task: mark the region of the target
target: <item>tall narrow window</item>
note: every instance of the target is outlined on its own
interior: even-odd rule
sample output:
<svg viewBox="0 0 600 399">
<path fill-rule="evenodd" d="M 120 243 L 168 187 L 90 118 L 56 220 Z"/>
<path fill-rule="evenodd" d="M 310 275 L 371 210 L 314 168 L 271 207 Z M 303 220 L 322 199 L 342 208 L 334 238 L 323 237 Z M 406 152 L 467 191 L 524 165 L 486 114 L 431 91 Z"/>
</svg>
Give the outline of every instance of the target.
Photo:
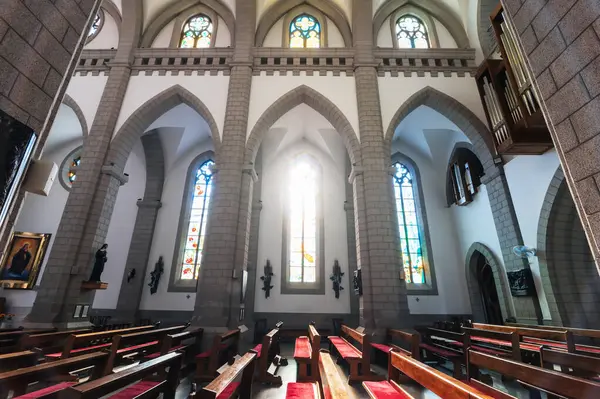
<svg viewBox="0 0 600 399">
<path fill-rule="evenodd" d="M 423 22 L 417 17 L 410 15 L 404 15 L 397 20 L 396 27 L 396 35 L 399 48 L 429 48 L 430 46 L 426 28 Z"/>
<path fill-rule="evenodd" d="M 180 44 L 180 48 L 207 48 L 211 46 L 211 42 L 213 30 L 213 24 L 211 20 L 207 15 L 199 14 L 190 18 L 183 27 Z"/>
<path fill-rule="evenodd" d="M 319 48 L 321 41 L 321 25 L 315 17 L 307 14 L 302 14 L 295 18 L 290 25 L 290 48 Z"/>
<path fill-rule="evenodd" d="M 183 248 L 182 265 L 180 278 L 183 280 L 190 280 L 198 278 L 204 247 L 204 242 L 206 234 L 206 229 L 208 217 L 208 211 L 212 190 L 212 178 L 213 176 L 212 167 L 215 163 L 211 160 L 207 160 L 199 166 L 196 172 L 191 205 L 191 211 L 189 221 L 187 228 L 187 234 Z"/>
<path fill-rule="evenodd" d="M 290 228 L 288 254 L 289 264 L 288 283 L 317 283 L 316 265 L 317 259 L 317 197 L 318 183 L 317 172 L 313 164 L 301 158 L 293 167 L 290 175 L 289 186 L 289 218 Z"/>
<path fill-rule="evenodd" d="M 426 284 L 424 263 L 419 223 L 417 215 L 416 199 L 415 198 L 413 177 L 408 169 L 404 164 L 398 162 L 394 164 L 395 169 L 394 178 L 394 189 L 400 236 L 400 242 L 405 274 L 406 283 L 421 284 Z"/>
</svg>

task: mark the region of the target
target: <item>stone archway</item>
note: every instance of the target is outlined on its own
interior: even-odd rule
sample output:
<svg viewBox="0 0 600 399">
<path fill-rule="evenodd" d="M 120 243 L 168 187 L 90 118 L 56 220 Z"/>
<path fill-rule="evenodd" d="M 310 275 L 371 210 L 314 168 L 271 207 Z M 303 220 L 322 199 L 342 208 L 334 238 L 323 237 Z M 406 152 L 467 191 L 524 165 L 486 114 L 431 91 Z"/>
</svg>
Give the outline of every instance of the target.
<svg viewBox="0 0 600 399">
<path fill-rule="evenodd" d="M 67 94 L 65 94 L 62 103 L 72 109 L 76 116 L 81 126 L 82 130 L 82 135 L 84 138 L 87 137 L 89 132 L 87 122 L 83 113 L 83 112 L 75 100 Z"/>
<path fill-rule="evenodd" d="M 600 309 L 597 305 L 600 301 L 600 277 L 573 199 L 561 168 L 559 167 L 550 184 L 543 204 L 538 227 L 538 252 L 540 271 L 552 318 L 552 324 L 580 328 L 600 329 Z"/>
<path fill-rule="evenodd" d="M 473 322 L 486 322 L 485 310 L 481 299 L 482 295 L 477 278 L 477 269 L 479 258 L 483 257 L 492 270 L 499 304 L 501 309 L 503 320 L 513 315 L 510 309 L 508 288 L 506 283 L 504 270 L 502 266 L 488 247 L 478 242 L 474 242 L 468 250 L 465 263 L 466 265 L 465 275 L 466 273 L 467 284 L 472 311 Z"/>
</svg>

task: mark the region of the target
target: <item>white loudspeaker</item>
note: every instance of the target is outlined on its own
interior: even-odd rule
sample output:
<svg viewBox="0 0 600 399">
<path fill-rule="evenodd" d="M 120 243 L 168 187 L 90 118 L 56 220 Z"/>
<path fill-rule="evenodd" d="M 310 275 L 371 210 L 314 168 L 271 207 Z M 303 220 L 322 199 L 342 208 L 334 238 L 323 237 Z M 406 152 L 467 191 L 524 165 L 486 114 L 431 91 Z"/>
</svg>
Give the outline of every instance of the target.
<svg viewBox="0 0 600 399">
<path fill-rule="evenodd" d="M 54 182 L 57 177 L 58 167 L 54 162 L 36 160 L 33 161 L 28 170 L 27 176 L 23 185 L 24 190 L 36 194 L 44 196 L 48 196 Z"/>
</svg>

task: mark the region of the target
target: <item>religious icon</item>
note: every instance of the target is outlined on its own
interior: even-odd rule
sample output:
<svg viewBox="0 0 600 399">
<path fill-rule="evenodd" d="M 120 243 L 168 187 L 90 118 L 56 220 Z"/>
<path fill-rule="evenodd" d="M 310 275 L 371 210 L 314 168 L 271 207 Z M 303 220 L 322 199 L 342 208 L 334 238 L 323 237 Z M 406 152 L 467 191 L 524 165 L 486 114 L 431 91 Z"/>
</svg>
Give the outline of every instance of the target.
<svg viewBox="0 0 600 399">
<path fill-rule="evenodd" d="M 104 269 L 104 266 L 107 261 L 107 250 L 108 244 L 105 243 L 96 253 L 95 258 L 94 266 L 89 280 L 87 281 L 94 282 L 101 282 L 101 275 Z"/>
<path fill-rule="evenodd" d="M 51 234 L 43 234 L 14 232 L 11 241 L 0 267 L 0 284 L 7 288 L 32 289 L 36 282 L 40 267 L 43 261 L 47 247 Z"/>
</svg>

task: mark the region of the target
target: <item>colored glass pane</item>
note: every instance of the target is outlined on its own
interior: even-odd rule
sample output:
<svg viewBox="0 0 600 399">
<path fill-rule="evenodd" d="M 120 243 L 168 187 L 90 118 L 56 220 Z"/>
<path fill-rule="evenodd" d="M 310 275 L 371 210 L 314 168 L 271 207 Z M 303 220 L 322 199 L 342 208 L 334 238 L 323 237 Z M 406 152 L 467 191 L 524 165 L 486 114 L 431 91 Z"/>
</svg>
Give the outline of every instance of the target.
<svg viewBox="0 0 600 399">
<path fill-rule="evenodd" d="M 213 175 L 212 168 L 214 164 L 213 160 L 208 160 L 201 165 L 196 171 L 191 203 L 190 216 L 186 233 L 185 243 L 183 247 L 181 279 L 188 280 L 197 279 L 203 254 L 207 222 L 212 189 L 212 179 Z"/>
<path fill-rule="evenodd" d="M 316 283 L 316 237 L 317 233 L 316 222 L 316 208 L 317 176 L 314 167 L 308 162 L 301 160 L 294 165 L 291 172 L 289 189 L 290 209 L 289 266 L 289 283 Z"/>
<path fill-rule="evenodd" d="M 99 30 L 102 23 L 102 16 L 100 11 L 96 15 L 88 33 L 88 37 L 91 37 L 95 35 L 98 31 Z"/>
<path fill-rule="evenodd" d="M 180 48 L 205 48 L 210 47 L 211 43 L 213 28 L 212 21 L 207 16 L 200 14 L 189 19 L 184 26 L 181 37 Z"/>
<path fill-rule="evenodd" d="M 406 15 L 400 18 L 399 18 L 396 24 L 396 35 L 398 42 L 399 48 L 430 48 L 427 31 L 425 26 L 421 20 L 411 15 Z"/>
<path fill-rule="evenodd" d="M 422 254 L 422 249 L 419 224 L 417 217 L 417 213 L 414 197 L 414 183 L 410 171 L 401 162 L 394 165 L 395 170 L 394 177 L 394 190 L 396 201 L 398 224 L 400 235 L 400 245 L 403 261 L 403 265 L 407 282 L 411 283 L 424 284 L 425 280 L 424 260 Z"/>
<path fill-rule="evenodd" d="M 81 156 L 77 156 L 72 160 L 69 171 L 67 175 L 69 181 L 72 185 L 76 179 L 77 172 L 76 169 L 80 164 L 81 160 Z"/>
<path fill-rule="evenodd" d="M 320 43 L 321 27 L 317 19 L 310 15 L 306 14 L 303 14 L 296 17 L 290 24 L 290 48 L 320 48 Z"/>
</svg>

